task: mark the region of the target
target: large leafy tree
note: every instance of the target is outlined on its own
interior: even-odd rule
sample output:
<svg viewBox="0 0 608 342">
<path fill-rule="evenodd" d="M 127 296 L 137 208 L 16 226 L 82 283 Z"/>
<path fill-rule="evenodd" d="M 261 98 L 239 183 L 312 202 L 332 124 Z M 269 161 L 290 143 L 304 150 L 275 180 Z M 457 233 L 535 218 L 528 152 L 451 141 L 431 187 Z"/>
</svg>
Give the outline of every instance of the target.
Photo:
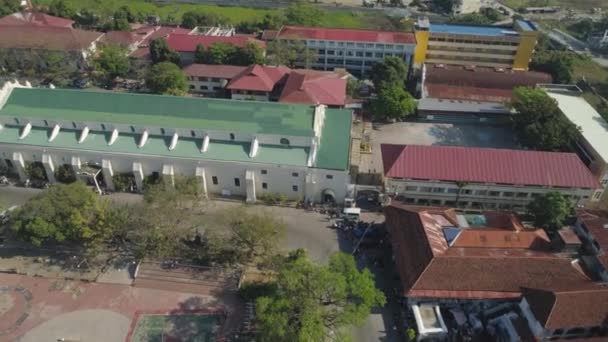
<svg viewBox="0 0 608 342">
<path fill-rule="evenodd" d="M 68 5 L 64 0 L 54 0 L 50 3 L 49 8 L 49 13 L 52 15 L 65 18 L 71 18 L 75 16 L 76 10 Z"/>
<path fill-rule="evenodd" d="M 326 14 L 325 11 L 307 2 L 299 1 L 292 4 L 285 9 L 284 13 L 287 24 L 293 25 L 314 26 L 318 26 L 321 22 Z"/>
<path fill-rule="evenodd" d="M 572 124 L 560 111 L 556 101 L 547 95 L 542 89 L 523 87 L 519 87 L 514 89 L 511 106 L 516 112 L 512 117 L 512 121 L 517 135 L 521 143 L 527 147 L 539 150 L 554 151 L 565 151 L 570 150 L 578 135 L 579 129 L 576 125 Z"/>
<path fill-rule="evenodd" d="M 551 74 L 555 83 L 571 83 L 574 76 L 574 60 L 573 55 L 569 51 L 555 50 L 540 50 L 535 53 L 530 66 L 533 70 L 545 72 Z"/>
<path fill-rule="evenodd" d="M 180 63 L 180 58 L 179 54 L 175 51 L 169 48 L 165 39 L 163 38 L 158 38 L 151 41 L 149 47 L 151 59 L 153 64 L 164 62 L 170 62 L 179 65 Z"/>
<path fill-rule="evenodd" d="M 230 62 L 234 57 L 238 48 L 235 45 L 227 43 L 223 43 L 214 43 L 209 47 L 205 49 L 203 45 L 198 45 L 195 54 L 195 60 L 197 63 L 212 64 L 220 65 L 225 64 L 230 64 Z"/>
<path fill-rule="evenodd" d="M 382 292 L 375 287 L 373 276 L 368 269 L 359 270 L 352 255 L 342 253 L 332 254 L 328 266 L 312 263 L 301 249 L 290 255 L 284 263 L 280 266 L 276 282 L 276 286 L 270 294 L 257 299 L 256 304 L 258 340 L 262 341 L 285 342 L 334 340 L 343 336 L 343 329 L 353 324 L 361 324 L 374 307 L 385 305 L 386 300 Z"/>
<path fill-rule="evenodd" d="M 216 26 L 224 24 L 227 22 L 227 19 L 221 16 L 211 13 L 203 13 L 190 11 L 184 13 L 182 17 L 182 26 L 188 28 L 193 28 L 197 26 Z"/>
<path fill-rule="evenodd" d="M 20 0 L 0 0 L 0 16 L 4 16 L 16 12 L 20 9 Z"/>
<path fill-rule="evenodd" d="M 180 95 L 184 95 L 188 87 L 187 78 L 183 71 L 176 65 L 170 62 L 162 62 L 152 66 L 146 79 L 146 85 L 152 92 L 160 94 Z"/>
<path fill-rule="evenodd" d="M 121 224 L 121 220 L 116 220 L 117 216 L 114 209 L 110 206 L 109 201 L 101 198 L 80 181 L 66 185 L 60 184 L 53 186 L 46 191 L 31 199 L 14 213 L 12 228 L 19 236 L 37 246 L 47 242 L 69 242 L 83 244 L 88 247 L 102 243 L 111 237 L 113 233 Z"/>
<path fill-rule="evenodd" d="M 264 64 L 265 60 L 264 51 L 259 45 L 252 42 L 247 42 L 246 46 L 237 48 L 235 52 L 230 61 L 230 64 L 246 66 L 254 64 Z"/>
<path fill-rule="evenodd" d="M 285 234 L 286 226 L 283 222 L 279 221 L 266 212 L 262 211 L 253 212 L 243 208 L 239 211 L 239 215 L 234 215 L 234 210 L 227 211 L 223 213 L 218 221 L 221 222 L 222 230 L 208 231 L 208 240 L 212 249 L 216 259 L 221 259 L 221 256 L 229 256 L 230 261 L 245 264 L 245 263 L 266 262 L 278 252 L 278 247 Z"/>
<path fill-rule="evenodd" d="M 407 67 L 402 59 L 392 56 L 390 57 L 385 57 L 383 61 L 374 64 L 370 73 L 370 77 L 376 89 L 377 90 L 381 89 L 383 83 L 397 85 L 403 88 L 404 84 L 404 81 L 407 75 Z"/>
<path fill-rule="evenodd" d="M 118 45 L 108 44 L 102 47 L 98 55 L 94 58 L 93 63 L 95 69 L 105 86 L 110 86 L 115 78 L 120 77 L 124 77 L 128 74 L 130 67 L 130 62 L 126 50 Z"/>
<path fill-rule="evenodd" d="M 527 210 L 534 218 L 534 222 L 536 226 L 552 230 L 557 230 L 562 228 L 566 220 L 572 213 L 572 203 L 559 192 L 549 192 L 549 193 L 536 197 L 533 201 L 528 204 Z"/>
<path fill-rule="evenodd" d="M 401 119 L 413 114 L 416 109 L 416 104 L 415 100 L 403 87 L 393 84 L 387 84 L 383 84 L 378 92 L 377 98 L 373 101 L 372 106 L 374 110 L 374 116 L 383 119 L 391 118 L 396 119 Z"/>
<path fill-rule="evenodd" d="M 281 39 L 272 41 L 267 46 L 267 59 L 269 64 L 276 65 L 286 65 L 294 68 L 296 64 L 302 64 L 306 67 L 309 67 L 318 58 L 315 50 L 306 48 L 306 46 L 304 42 L 300 40 L 293 40 L 290 42 Z"/>
</svg>

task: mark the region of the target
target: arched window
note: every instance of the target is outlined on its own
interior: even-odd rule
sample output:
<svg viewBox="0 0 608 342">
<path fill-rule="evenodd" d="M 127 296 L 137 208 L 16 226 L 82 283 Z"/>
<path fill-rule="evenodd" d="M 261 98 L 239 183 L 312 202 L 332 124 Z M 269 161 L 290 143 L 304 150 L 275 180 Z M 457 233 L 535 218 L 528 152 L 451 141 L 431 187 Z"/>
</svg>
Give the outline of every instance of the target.
<svg viewBox="0 0 608 342">
<path fill-rule="evenodd" d="M 235 140 L 235 134 L 234 133 L 230 133 L 230 140 Z"/>
<path fill-rule="evenodd" d="M 290 143 L 290 141 L 286 138 L 281 138 L 280 140 L 280 144 L 283 145 L 289 145 Z"/>
</svg>

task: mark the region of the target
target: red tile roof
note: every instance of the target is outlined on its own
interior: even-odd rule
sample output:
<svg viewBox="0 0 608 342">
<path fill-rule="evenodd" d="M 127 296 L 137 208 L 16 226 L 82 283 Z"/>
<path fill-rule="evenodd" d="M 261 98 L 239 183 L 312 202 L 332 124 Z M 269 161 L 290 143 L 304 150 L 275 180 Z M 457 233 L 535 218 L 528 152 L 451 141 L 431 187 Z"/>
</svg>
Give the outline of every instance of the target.
<svg viewBox="0 0 608 342">
<path fill-rule="evenodd" d="M 195 64 L 190 64 L 182 70 L 189 76 L 200 77 L 211 77 L 216 78 L 231 79 L 244 71 L 247 67 L 243 66 L 223 65 L 196 64 Z"/>
<path fill-rule="evenodd" d="M 94 42 L 102 37 L 104 33 L 67 28 L 31 25 L 29 26 L 2 26 L 0 29 L 0 48 L 24 48 L 71 51 L 87 49 Z"/>
<path fill-rule="evenodd" d="M 134 32 L 122 31 L 107 31 L 102 40 L 109 43 L 116 44 L 126 47 L 141 41 L 145 38 L 141 36 Z"/>
<path fill-rule="evenodd" d="M 265 49 L 265 42 L 245 36 L 233 36 L 229 37 L 221 36 L 209 36 L 199 35 L 179 34 L 173 33 L 168 36 L 167 41 L 169 47 L 174 50 L 180 52 L 195 52 L 197 46 L 202 45 L 208 47 L 216 43 L 226 43 L 241 47 L 244 47 L 251 42 L 256 44 Z"/>
<path fill-rule="evenodd" d="M 542 229 L 531 231 L 510 231 L 498 230 L 476 229 L 468 229 L 461 232 L 451 245 L 454 247 L 481 248 L 520 248 L 538 250 L 550 250 L 550 239 Z"/>
<path fill-rule="evenodd" d="M 344 106 L 346 101 L 346 92 L 347 80 L 335 73 L 310 70 L 294 70 L 289 75 L 286 82 L 278 102 L 296 103 L 301 104 L 321 104 L 333 106 Z"/>
<path fill-rule="evenodd" d="M 74 21 L 67 19 L 59 17 L 49 15 L 44 13 L 38 12 L 17 12 L 4 17 L 0 18 L 0 26 L 17 26 L 26 25 L 45 26 L 56 27 L 71 28 L 74 22 Z"/>
<path fill-rule="evenodd" d="M 159 38 L 167 38 L 169 34 L 173 33 L 180 34 L 187 34 L 192 30 L 181 28 L 176 27 L 158 26 L 144 26 L 134 30 L 133 32 L 145 38 L 138 44 L 138 49 L 133 52 L 130 56 L 136 58 L 149 59 L 149 45 L 152 40 Z"/>
<path fill-rule="evenodd" d="M 548 329 L 566 329 L 578 327 L 582 327 L 605 326 L 608 322 L 608 288 L 596 286 L 598 287 L 583 290 L 569 291 L 556 291 L 540 289 L 524 289 L 524 296 L 529 304 L 531 310 L 536 318 L 542 326 Z"/>
<path fill-rule="evenodd" d="M 419 207 L 411 207 L 395 203 L 385 208 L 386 223 L 389 230 L 397 269 L 404 289 L 404 296 L 420 298 L 457 298 L 478 299 L 501 298 L 519 298 L 523 288 L 585 289 L 594 284 L 588 277 L 575 267 L 567 256 L 552 253 L 548 249 L 548 237 L 539 231 L 509 231 L 502 228 L 486 227 L 473 229 L 460 227 L 457 223 L 454 210 L 445 208 Z M 460 246 L 456 243 L 449 247 L 443 230 L 454 227 L 460 229 L 460 234 L 467 234 L 472 231 L 474 238 L 466 237 L 464 246 Z M 512 236 L 515 234 L 525 234 L 524 243 L 501 240 L 506 235 Z M 487 239 L 496 239 L 496 241 L 481 241 L 476 239 L 480 230 L 485 231 Z"/>
<path fill-rule="evenodd" d="M 593 237 L 593 238 L 604 252 L 596 257 L 601 264 L 608 272 L 608 211 L 584 209 L 579 209 L 577 212 L 577 216 L 582 222 Z"/>
<path fill-rule="evenodd" d="M 344 29 L 309 27 L 289 26 L 283 26 L 276 37 L 283 38 L 297 38 L 323 40 L 342 41 L 370 42 L 377 43 L 410 44 L 416 44 L 414 33 L 398 32 L 375 31 L 369 30 Z"/>
<path fill-rule="evenodd" d="M 226 89 L 237 90 L 259 91 L 270 92 L 274 89 L 276 85 L 284 80 L 290 71 L 289 68 L 282 66 L 274 67 L 257 65 L 253 65 L 248 67 L 236 76 L 227 84 Z"/>
<path fill-rule="evenodd" d="M 412 179 L 421 179 L 457 182 L 494 183 L 595 189 L 601 186 L 575 153 L 550 152 L 483 148 L 436 146 L 400 145 L 381 144 L 381 151 L 385 176 Z"/>
</svg>

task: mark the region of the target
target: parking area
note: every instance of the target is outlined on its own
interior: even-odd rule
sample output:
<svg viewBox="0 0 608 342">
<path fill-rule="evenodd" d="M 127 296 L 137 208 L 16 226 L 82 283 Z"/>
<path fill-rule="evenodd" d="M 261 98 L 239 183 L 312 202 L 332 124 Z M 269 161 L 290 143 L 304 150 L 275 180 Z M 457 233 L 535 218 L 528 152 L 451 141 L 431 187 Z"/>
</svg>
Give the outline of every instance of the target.
<svg viewBox="0 0 608 342">
<path fill-rule="evenodd" d="M 461 124 L 427 123 L 413 122 L 400 122 L 388 124 L 375 123 L 363 133 L 369 135 L 371 148 L 371 154 L 361 154 L 360 173 L 379 173 L 383 171 L 380 149 L 380 144 L 430 145 L 503 148 L 518 148 L 513 132 L 509 126 L 492 126 Z"/>
</svg>

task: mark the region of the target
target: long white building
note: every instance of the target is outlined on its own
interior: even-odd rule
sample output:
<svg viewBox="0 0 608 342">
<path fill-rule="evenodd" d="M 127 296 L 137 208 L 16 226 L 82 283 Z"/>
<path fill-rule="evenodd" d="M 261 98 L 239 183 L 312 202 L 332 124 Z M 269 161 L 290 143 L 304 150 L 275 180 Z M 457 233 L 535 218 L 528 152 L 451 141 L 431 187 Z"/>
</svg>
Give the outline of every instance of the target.
<svg viewBox="0 0 608 342">
<path fill-rule="evenodd" d="M 317 58 L 311 65 L 307 66 L 300 62 L 297 66 L 330 71 L 336 68 L 344 68 L 354 75 L 362 76 L 371 70 L 374 63 L 381 61 L 386 57 L 392 56 L 403 59 L 407 66 L 411 63 L 416 45 L 416 39 L 413 33 L 346 29 L 321 28 L 315 27 L 283 26 L 279 31 L 273 34 L 265 34 L 265 39 L 277 39 L 289 42 L 294 41 L 302 41 L 306 48 L 315 51 Z"/>
<path fill-rule="evenodd" d="M 113 189 L 113 177 L 118 174 L 133 174 L 138 190 L 145 188 L 144 177 L 152 175 L 172 178 L 177 175 L 198 177 L 205 193 L 241 196 L 252 202 L 262 193 L 280 193 L 291 199 L 328 200 L 343 201 L 349 181 L 348 166 L 351 122 L 352 118 L 349 111 L 304 105 L 120 93 L 70 90 L 21 88 L 7 83 L 0 93 L 0 148 L 1 160 L 24 180 L 26 164 L 32 162 L 42 162 L 49 181 L 54 181 L 55 170 L 62 164 L 71 165 L 77 172 L 86 165 L 100 168 L 107 188 Z"/>
<path fill-rule="evenodd" d="M 526 205 L 536 197 L 551 192 L 559 192 L 571 200 L 574 205 L 584 205 L 588 202 L 599 201 L 602 194 L 601 186 L 575 153 L 548 152 L 484 148 L 472 148 L 439 146 L 393 145 L 381 144 L 386 191 L 400 198 L 407 204 L 456 207 L 479 209 L 501 209 L 519 211 L 525 211 Z"/>
</svg>

